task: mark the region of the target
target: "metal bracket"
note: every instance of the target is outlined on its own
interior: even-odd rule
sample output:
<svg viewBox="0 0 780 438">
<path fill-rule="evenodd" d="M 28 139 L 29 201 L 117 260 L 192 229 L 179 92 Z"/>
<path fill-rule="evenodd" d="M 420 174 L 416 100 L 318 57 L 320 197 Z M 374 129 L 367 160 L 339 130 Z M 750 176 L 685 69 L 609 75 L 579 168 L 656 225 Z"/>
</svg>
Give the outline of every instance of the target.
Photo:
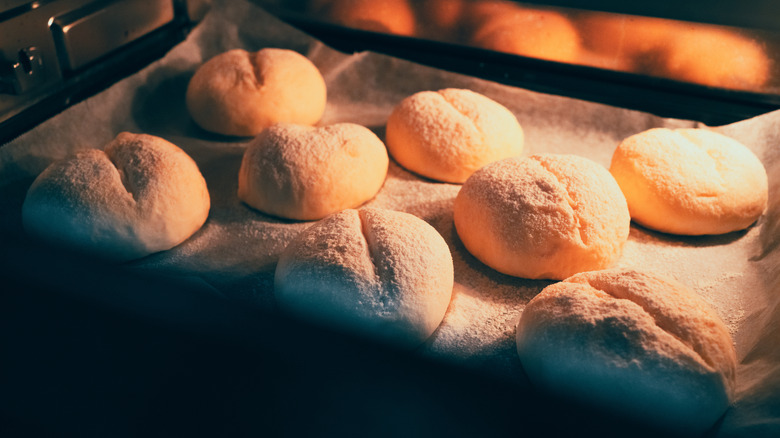
<svg viewBox="0 0 780 438">
<path fill-rule="evenodd" d="M 10 64 L 10 68 L 0 76 L 0 93 L 24 94 L 46 80 L 43 74 L 45 68 L 41 54 L 37 48 L 33 47 L 29 47 L 18 50 L 17 54 L 17 59 Z"/>
</svg>

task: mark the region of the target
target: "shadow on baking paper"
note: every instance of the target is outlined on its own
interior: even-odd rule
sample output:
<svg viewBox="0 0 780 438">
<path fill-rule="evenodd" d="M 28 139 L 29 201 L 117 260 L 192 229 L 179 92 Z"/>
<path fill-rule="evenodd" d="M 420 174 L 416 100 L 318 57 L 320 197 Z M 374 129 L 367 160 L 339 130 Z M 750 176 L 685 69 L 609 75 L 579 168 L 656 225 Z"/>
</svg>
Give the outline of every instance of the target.
<svg viewBox="0 0 780 438">
<path fill-rule="evenodd" d="M 480 261 L 467 250 L 457 234 L 456 228 L 452 226 L 447 239 L 450 246 L 455 266 L 455 281 L 469 286 L 468 290 L 485 294 L 485 290 L 492 298 L 497 298 L 504 294 L 508 299 L 525 303 L 529 301 L 547 286 L 557 281 L 551 280 L 536 280 L 516 277 L 501 273 L 491 268 Z"/>
<path fill-rule="evenodd" d="M 222 135 L 209 132 L 199 127 L 190 116 L 186 107 L 186 90 L 194 71 L 185 71 L 169 66 L 164 66 L 151 72 L 145 84 L 139 87 L 132 103 L 132 115 L 139 128 L 145 133 L 165 138 L 172 142 L 175 138 L 185 137 L 219 143 L 238 143 L 247 141 L 249 137 L 235 137 Z"/>
<path fill-rule="evenodd" d="M 455 282 L 451 301 L 442 323 L 418 350 L 421 355 L 434 358 L 447 363 L 452 363 L 480 374 L 490 376 L 523 387 L 529 387 L 529 381 L 523 369 L 516 350 L 515 329 L 520 313 L 520 308 L 510 303 L 498 301 L 487 302 L 477 294 L 469 292 L 469 287 Z"/>
<path fill-rule="evenodd" d="M 24 233 L 22 222 L 22 207 L 28 190 L 34 181 L 34 177 L 29 177 L 14 181 L 8 184 L 0 186 L 0 242 L 6 241 L 10 238 L 19 239 Z"/>
<path fill-rule="evenodd" d="M 632 221 L 630 229 L 629 238 L 643 243 L 663 245 L 667 246 L 700 247 L 709 247 L 727 245 L 740 239 L 746 235 L 756 224 L 752 225 L 746 229 L 718 235 L 705 235 L 699 236 L 677 235 L 659 232 L 645 227 Z"/>
</svg>

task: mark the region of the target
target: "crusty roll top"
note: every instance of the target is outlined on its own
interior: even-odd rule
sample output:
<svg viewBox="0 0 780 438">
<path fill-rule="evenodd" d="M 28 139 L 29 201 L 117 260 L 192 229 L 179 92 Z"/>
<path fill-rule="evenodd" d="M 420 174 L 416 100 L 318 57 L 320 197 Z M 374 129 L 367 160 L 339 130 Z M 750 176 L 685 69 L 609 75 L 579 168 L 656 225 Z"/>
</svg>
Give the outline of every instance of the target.
<svg viewBox="0 0 780 438">
<path fill-rule="evenodd" d="M 104 150 L 87 150 L 51 165 L 37 178 L 29 190 L 23 206 L 23 221 L 27 231 L 43 239 L 90 253 L 120 260 L 128 260 L 170 248 L 182 242 L 202 226 L 208 216 L 210 200 L 206 184 L 195 162 L 180 148 L 160 138 L 143 134 L 120 133 Z"/>
<path fill-rule="evenodd" d="M 410 214 L 372 208 L 357 210 L 345 210 L 325 218 L 303 232 L 289 244 L 281 256 L 275 274 L 275 296 L 282 307 L 296 314 L 395 343 L 406 345 L 417 345 L 430 336 L 442 320 L 450 300 L 454 279 L 453 262 L 446 242 L 429 224 Z"/>
</svg>

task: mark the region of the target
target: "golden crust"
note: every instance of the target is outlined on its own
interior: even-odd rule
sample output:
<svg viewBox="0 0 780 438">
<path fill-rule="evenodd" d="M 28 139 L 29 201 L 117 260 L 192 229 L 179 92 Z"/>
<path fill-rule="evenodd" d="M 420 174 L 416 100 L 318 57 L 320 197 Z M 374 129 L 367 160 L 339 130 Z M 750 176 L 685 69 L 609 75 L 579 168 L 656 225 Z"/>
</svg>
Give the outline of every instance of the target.
<svg viewBox="0 0 780 438">
<path fill-rule="evenodd" d="M 407 36 L 415 35 L 416 19 L 413 10 L 408 0 L 332 0 L 329 5 L 328 15 L 334 22 L 348 27 L 365 30 Z"/>
<path fill-rule="evenodd" d="M 480 2 L 471 7 L 470 17 L 472 32 L 471 43 L 477 47 L 524 56 L 561 62 L 576 62 L 580 56 L 581 46 L 579 34 L 571 19 L 556 11 L 523 7 L 511 2 Z"/>
<path fill-rule="evenodd" d="M 759 88 L 766 84 L 771 77 L 771 61 L 765 50 L 759 42 L 731 31 L 713 27 L 687 28 L 685 32 L 677 32 L 667 48 L 665 59 L 660 70 L 662 74 L 676 79 L 710 86 L 749 90 Z"/>
<path fill-rule="evenodd" d="M 663 232 L 687 235 L 720 234 L 743 229 L 751 225 L 765 210 L 768 197 L 768 183 L 765 169 L 757 157 L 745 146 L 733 139 L 705 129 L 677 129 L 656 128 L 626 138 L 616 149 L 613 155 L 610 170 L 625 194 L 633 220 L 642 225 Z"/>
<path fill-rule="evenodd" d="M 523 149 L 523 131 L 515 116 L 504 106 L 480 94 L 465 89 L 445 89 L 437 91 L 422 91 L 406 98 L 395 107 L 387 122 L 386 136 L 388 150 L 395 160 L 404 167 L 425 177 L 447 182 L 462 183 L 475 171 L 486 164 L 503 158 L 520 155 Z"/>
<path fill-rule="evenodd" d="M 213 57 L 198 68 L 188 85 L 186 96 L 187 108 L 194 121 L 205 130 L 225 135 L 240 136 L 253 136 L 275 123 L 281 122 L 313 125 L 322 117 L 326 103 L 326 85 L 318 69 L 305 57 L 291 50 L 268 48 L 252 53 L 239 49 L 232 50 Z"/>
</svg>

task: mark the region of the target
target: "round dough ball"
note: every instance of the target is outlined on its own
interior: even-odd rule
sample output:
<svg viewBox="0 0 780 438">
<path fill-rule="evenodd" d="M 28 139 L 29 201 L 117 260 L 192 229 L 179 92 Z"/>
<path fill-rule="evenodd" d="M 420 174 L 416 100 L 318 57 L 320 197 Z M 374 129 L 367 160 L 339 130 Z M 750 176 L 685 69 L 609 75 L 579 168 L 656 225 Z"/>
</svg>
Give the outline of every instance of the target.
<svg viewBox="0 0 780 438">
<path fill-rule="evenodd" d="M 364 208 L 360 210 L 345 210 L 317 222 L 294 239 L 281 254 L 275 273 L 275 295 L 280 306 L 291 313 L 345 330 L 401 345 L 416 346 L 429 337 L 442 321 L 450 301 L 454 279 L 453 261 L 446 242 L 432 226 L 411 214 L 374 208 Z"/>
<path fill-rule="evenodd" d="M 500 3 L 489 2 L 484 6 L 478 6 L 472 19 L 474 28 L 471 43 L 477 47 L 524 56 L 561 62 L 577 62 L 581 49 L 580 38 L 576 28 L 569 18 L 555 11 L 522 7 L 512 3 Z"/>
<path fill-rule="evenodd" d="M 357 29 L 412 37 L 415 33 L 416 21 L 414 13 L 408 0 L 332 0 L 329 6 L 329 15 L 334 23 Z"/>
<path fill-rule="evenodd" d="M 617 184 L 606 169 L 591 160 L 573 155 L 541 154 L 523 158 L 509 158 L 488 165 L 474 173 L 461 188 L 455 200 L 453 210 L 456 231 L 467 250 L 486 265 L 504 274 L 531 279 L 562 279 L 579 272 L 606 268 L 618 260 L 629 234 L 630 218 L 625 199 Z"/>
<path fill-rule="evenodd" d="M 189 83 L 186 94 L 187 109 L 194 120 L 203 129 L 220 134 L 235 136 L 253 136 L 275 123 L 282 122 L 311 125 L 320 120 L 326 105 L 326 86 L 323 78 L 316 66 L 304 56 L 291 50 L 268 48 L 252 53 L 238 48 L 215 56 L 198 68 Z"/>
<path fill-rule="evenodd" d="M 287 124 L 277 124 L 266 130 L 250 142 L 245 152 L 239 173 L 238 197 L 249 205 L 263 212 L 276 216 L 298 220 L 316 220 L 343 209 L 356 207 L 373 198 L 383 185 L 388 170 L 389 160 L 385 146 L 379 138 L 367 128 L 355 124 L 343 123 L 318 128 Z"/>
<path fill-rule="evenodd" d="M 517 349 L 522 365 L 532 384 L 545 391 L 657 429 L 664 429 L 680 436 L 701 436 L 725 411 L 734 392 L 736 356 L 728 330 L 715 312 L 698 296 L 678 282 L 653 274 L 627 270 L 615 269 L 582 273 L 547 287 L 526 305 L 517 328 Z"/>
<path fill-rule="evenodd" d="M 702 129 L 678 129 L 654 128 L 627 138 L 621 142 L 613 154 L 610 170 L 625 195 L 633 220 L 646 227 L 668 233 L 690 235 L 721 234 L 743 229 L 754 223 L 767 206 L 768 184 L 766 172 L 761 162 L 748 148 L 735 140 L 720 134 Z"/>
<path fill-rule="evenodd" d="M 387 148 L 395 160 L 404 167 L 423 176 L 445 182 L 462 183 L 475 171 L 488 163 L 508 157 L 520 155 L 523 149 L 523 131 L 515 116 L 505 107 L 483 95 L 464 89 L 445 89 L 437 91 L 422 91 L 406 98 L 395 107 L 388 120 L 386 130 Z"/>
<path fill-rule="evenodd" d="M 191 236 L 204 224 L 211 206 L 206 183 L 195 162 L 181 149 L 165 140 L 154 136 L 126 133 L 120 133 L 104 150 L 86 150 L 62 161 L 54 162 L 39 175 L 28 190 L 22 209 L 22 217 L 25 230 L 30 234 L 44 241 L 81 252 L 118 261 L 135 259 L 176 246 Z"/>
</svg>

